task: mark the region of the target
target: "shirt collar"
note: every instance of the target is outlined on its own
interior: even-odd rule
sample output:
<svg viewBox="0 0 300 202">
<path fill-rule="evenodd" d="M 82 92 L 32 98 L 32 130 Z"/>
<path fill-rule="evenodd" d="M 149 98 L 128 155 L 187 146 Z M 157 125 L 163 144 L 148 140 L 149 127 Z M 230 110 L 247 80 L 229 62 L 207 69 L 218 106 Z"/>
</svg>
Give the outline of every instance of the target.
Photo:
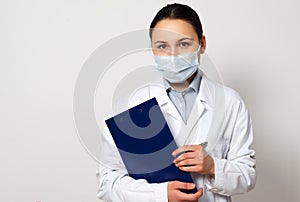
<svg viewBox="0 0 300 202">
<path fill-rule="evenodd" d="M 186 89 L 190 88 L 191 90 L 192 88 L 197 95 L 199 92 L 200 85 L 201 79 L 201 75 L 199 71 L 197 71 L 196 75 L 192 81 Z M 165 79 L 163 79 L 164 85 L 167 91 L 177 91 L 171 86 L 170 82 Z"/>
</svg>

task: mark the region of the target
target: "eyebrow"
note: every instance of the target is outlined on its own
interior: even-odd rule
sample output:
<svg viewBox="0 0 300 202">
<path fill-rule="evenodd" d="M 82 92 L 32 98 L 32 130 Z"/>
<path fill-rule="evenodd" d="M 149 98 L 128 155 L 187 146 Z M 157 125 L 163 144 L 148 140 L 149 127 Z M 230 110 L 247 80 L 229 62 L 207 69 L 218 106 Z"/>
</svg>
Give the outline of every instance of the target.
<svg viewBox="0 0 300 202">
<path fill-rule="evenodd" d="M 182 41 L 187 39 L 190 40 L 194 40 L 191 38 L 186 37 L 182 38 L 178 41 Z"/>
<path fill-rule="evenodd" d="M 157 41 L 153 44 L 162 43 L 167 43 L 164 41 Z"/>
<path fill-rule="evenodd" d="M 191 38 L 185 37 L 178 40 L 179 41 L 188 40 L 186 39 L 190 40 L 194 40 Z M 153 44 L 162 43 L 166 43 L 168 42 L 162 41 L 157 41 Z"/>
</svg>

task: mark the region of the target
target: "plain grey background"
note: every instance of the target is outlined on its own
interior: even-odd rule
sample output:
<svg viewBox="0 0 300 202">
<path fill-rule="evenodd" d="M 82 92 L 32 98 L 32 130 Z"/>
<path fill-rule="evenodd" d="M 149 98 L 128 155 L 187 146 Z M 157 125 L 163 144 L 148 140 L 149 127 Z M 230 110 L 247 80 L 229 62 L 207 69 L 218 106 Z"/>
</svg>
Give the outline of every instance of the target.
<svg viewBox="0 0 300 202">
<path fill-rule="evenodd" d="M 130 31 L 147 28 L 155 13 L 169 1 L 141 1 L 135 0 L 119 1 L 81 0 L 26 0 L 0 0 L 0 7 L 0 130 L 1 137 L 0 146 L 0 201 L 13 202 L 50 202 L 71 201 L 76 202 L 99 201 L 96 196 L 97 182 L 95 174 L 97 163 L 90 157 L 82 146 L 77 136 L 73 120 L 72 103 L 73 90 L 78 73 L 85 60 L 98 46 L 117 35 Z M 257 166 L 258 180 L 255 189 L 248 194 L 234 197 L 235 201 L 245 202 L 260 201 L 298 201 L 300 197 L 299 190 L 299 151 L 300 89 L 299 69 L 300 3 L 295 0 L 195 0 L 185 2 L 193 7 L 201 16 L 208 45 L 207 52 L 219 67 L 225 84 L 237 90 L 243 97 L 252 116 L 255 135 L 254 146 L 257 152 Z"/>
</svg>

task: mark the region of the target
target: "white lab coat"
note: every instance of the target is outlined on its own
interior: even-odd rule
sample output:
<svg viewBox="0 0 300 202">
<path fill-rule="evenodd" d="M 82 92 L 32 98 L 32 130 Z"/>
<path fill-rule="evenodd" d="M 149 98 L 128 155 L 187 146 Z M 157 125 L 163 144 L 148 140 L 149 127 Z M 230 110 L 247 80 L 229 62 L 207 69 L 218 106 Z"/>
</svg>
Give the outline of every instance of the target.
<svg viewBox="0 0 300 202">
<path fill-rule="evenodd" d="M 197 121 L 192 137 L 183 137 L 178 134 L 182 120 L 178 112 L 166 93 L 165 89 L 150 84 L 135 91 L 130 100 L 130 106 L 134 106 L 156 96 L 156 98 L 178 145 L 181 146 L 189 142 L 189 144 L 198 144 L 208 140 L 210 136 L 218 134 L 220 138 L 215 138 L 213 145 L 213 149 L 208 153 L 213 157 L 215 164 L 215 178 L 213 179 L 206 175 L 192 174 L 193 178 L 198 188 L 202 187 L 205 192 L 198 202 L 226 202 L 231 201 L 231 196 L 235 194 L 246 193 L 254 187 L 256 182 L 256 177 L 255 166 L 256 162 L 254 156 L 255 152 L 251 147 L 253 139 L 252 126 L 251 119 L 243 101 L 237 92 L 227 87 L 221 85 L 208 79 L 204 73 L 200 71 L 202 75 L 202 80 L 196 102 L 199 118 Z M 167 202 L 167 182 L 163 183 L 151 184 L 144 180 L 135 180 L 128 176 L 126 169 L 117 150 L 112 138 L 106 127 L 105 129 L 101 146 L 101 163 L 96 173 L 98 180 L 98 197 L 106 202 L 110 201 L 115 202 L 123 201 L 130 202 Z M 215 122 L 212 117 L 216 109 L 217 99 L 224 107 L 224 122 Z"/>
</svg>

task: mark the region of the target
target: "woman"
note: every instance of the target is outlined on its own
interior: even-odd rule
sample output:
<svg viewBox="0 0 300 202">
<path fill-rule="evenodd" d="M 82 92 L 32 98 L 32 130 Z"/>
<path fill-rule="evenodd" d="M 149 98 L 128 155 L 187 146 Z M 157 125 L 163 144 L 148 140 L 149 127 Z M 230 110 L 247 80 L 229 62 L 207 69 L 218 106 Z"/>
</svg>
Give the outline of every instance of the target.
<svg viewBox="0 0 300 202">
<path fill-rule="evenodd" d="M 251 120 L 248 112 L 241 97 L 233 90 L 209 80 L 198 67 L 200 62 L 200 55 L 206 51 L 206 39 L 203 34 L 201 22 L 196 12 L 190 6 L 175 3 L 165 6 L 157 13 L 150 26 L 150 35 L 156 68 L 164 80 L 165 89 L 161 90 L 150 86 L 137 90 L 130 101 L 133 106 L 153 97 L 157 98 L 159 103 L 168 103 L 161 106 L 163 112 L 175 138 L 180 147 L 173 152 L 175 165 L 181 170 L 192 173 L 195 184 L 176 181 L 161 183 L 151 184 L 144 180 L 135 180 L 127 175 L 126 170 L 121 160 L 111 162 L 110 168 L 100 165 L 97 175 L 99 183 L 98 197 L 105 201 L 127 201 L 134 202 L 139 200 L 144 202 L 151 201 L 210 201 L 222 202 L 231 200 L 231 195 L 245 193 L 254 187 L 256 180 L 254 152 L 251 148 L 253 138 Z M 212 152 L 207 153 L 200 142 L 211 135 L 207 129 L 209 125 L 218 128 L 218 124 L 212 118 L 212 114 L 216 113 L 218 102 L 214 102 L 221 92 L 223 94 L 225 110 L 224 123 L 218 132 L 219 137 Z M 179 127 L 182 122 L 188 123 L 194 105 L 198 106 L 199 114 L 198 128 L 191 144 L 185 145 L 188 138 L 180 134 Z M 118 153 L 116 148 L 110 147 L 111 139 L 106 144 L 108 148 L 102 148 L 111 154 Z M 182 189 L 191 190 L 196 186 L 199 192 L 192 194 L 185 193 Z M 107 134 L 108 139 L 111 134 Z"/>
</svg>

